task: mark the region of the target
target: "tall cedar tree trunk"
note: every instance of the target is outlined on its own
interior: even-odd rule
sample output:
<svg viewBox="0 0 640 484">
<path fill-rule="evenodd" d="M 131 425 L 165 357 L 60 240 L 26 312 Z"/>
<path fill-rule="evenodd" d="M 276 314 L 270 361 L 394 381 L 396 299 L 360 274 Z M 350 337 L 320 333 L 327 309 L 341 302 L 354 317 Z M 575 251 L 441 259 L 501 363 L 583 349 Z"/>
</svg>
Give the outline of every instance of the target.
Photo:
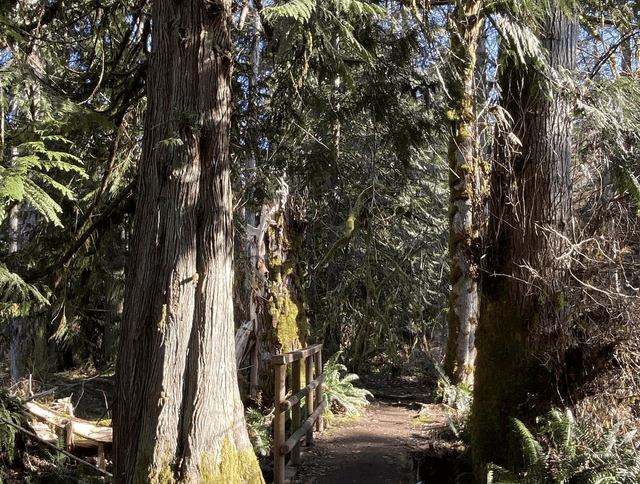
<svg viewBox="0 0 640 484">
<path fill-rule="evenodd" d="M 570 174 L 572 105 L 561 86 L 553 91 L 551 99 L 545 96 L 532 70 L 526 72 L 508 60 L 501 75 L 504 107 L 513 118 L 513 131 L 523 145 L 509 152 L 507 136 L 498 140 L 492 177 L 486 275 L 482 281 L 481 313 L 476 343 L 477 357 L 471 426 L 474 473 L 478 482 L 486 482 L 486 463 L 492 462 L 517 469 L 522 458 L 516 445 L 510 446 L 510 417 L 527 419 L 544 411 L 556 394 L 558 381 L 562 376 L 563 342 L 568 322 L 565 294 L 569 274 L 565 259 L 556 259 L 566 247 L 564 236 L 570 236 L 572 183 Z M 558 10 L 548 17 L 544 41 L 552 67 L 560 71 L 574 68 L 578 25 Z"/>
<path fill-rule="evenodd" d="M 444 370 L 454 383 L 472 384 L 475 355 L 475 334 L 478 321 L 479 298 L 478 287 L 478 251 L 476 250 L 479 224 L 482 213 L 483 190 L 481 185 L 484 178 L 476 110 L 476 61 L 481 39 L 483 20 L 481 13 L 482 2 L 474 0 L 457 2 L 451 20 L 451 53 L 456 66 L 452 74 L 449 88 L 454 104 L 451 110 L 451 132 L 449 144 L 450 229 L 449 242 L 451 290 L 450 294 L 447 350 L 444 363 Z"/>
<path fill-rule="evenodd" d="M 177 2 L 170 0 L 156 0 L 153 5 L 153 38 L 147 85 L 148 105 L 142 158 L 139 169 L 137 205 L 116 376 L 114 412 L 115 482 L 119 484 L 162 482 L 188 482 L 263 483 L 263 479 L 248 438 L 237 382 L 233 333 L 232 280 L 232 206 L 229 173 L 229 144 L 231 101 L 231 0 Z"/>
</svg>

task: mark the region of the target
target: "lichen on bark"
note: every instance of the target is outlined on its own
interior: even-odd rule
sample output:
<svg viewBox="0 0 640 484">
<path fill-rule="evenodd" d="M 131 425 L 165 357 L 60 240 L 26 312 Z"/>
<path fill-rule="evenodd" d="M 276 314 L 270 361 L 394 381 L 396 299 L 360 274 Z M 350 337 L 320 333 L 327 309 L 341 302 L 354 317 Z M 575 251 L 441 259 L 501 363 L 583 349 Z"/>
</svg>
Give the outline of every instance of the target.
<svg viewBox="0 0 640 484">
<path fill-rule="evenodd" d="M 292 293 L 303 294 L 302 286 L 299 280 L 300 276 L 296 271 L 297 266 L 294 260 L 283 264 L 278 258 L 273 258 L 270 263 L 270 270 L 272 277 L 271 295 L 268 302 L 268 311 L 277 341 L 283 352 L 295 350 L 304 344 L 306 333 L 306 311 L 304 305 L 303 297 L 297 297 Z"/>
<path fill-rule="evenodd" d="M 449 301 L 448 327 L 449 331 L 444 370 L 454 383 L 472 384 L 475 355 L 475 330 L 478 317 L 478 278 L 479 254 L 476 247 L 484 217 L 483 210 L 485 191 L 481 141 L 479 136 L 480 128 L 476 112 L 476 63 L 483 25 L 482 4 L 476 0 L 461 0 L 456 2 L 451 17 L 451 53 L 457 60 L 448 85 L 452 98 L 449 117 L 450 123 L 450 135 L 448 156 L 449 166 L 450 211 L 449 216 L 450 227 L 449 242 L 451 291 Z"/>
</svg>

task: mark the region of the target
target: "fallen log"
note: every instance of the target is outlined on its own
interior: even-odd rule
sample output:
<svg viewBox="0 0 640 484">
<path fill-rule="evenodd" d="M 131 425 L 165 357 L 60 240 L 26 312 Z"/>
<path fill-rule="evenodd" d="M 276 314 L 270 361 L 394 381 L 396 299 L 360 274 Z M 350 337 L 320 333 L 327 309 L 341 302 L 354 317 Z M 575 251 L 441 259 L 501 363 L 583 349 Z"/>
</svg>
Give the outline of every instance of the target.
<svg viewBox="0 0 640 484">
<path fill-rule="evenodd" d="M 74 417 L 62 415 L 32 402 L 26 402 L 23 407 L 31 414 L 37 418 L 41 419 L 62 429 L 65 429 L 69 423 L 73 423 L 73 433 L 78 436 L 96 443 L 112 443 L 112 428 L 98 426 L 88 421 Z"/>
<path fill-rule="evenodd" d="M 97 448 L 99 467 L 103 471 L 106 467 L 105 450 L 105 445 L 113 442 L 113 431 L 111 427 L 103 427 L 95 425 L 88 421 L 74 417 L 62 415 L 32 402 L 25 402 L 24 407 L 29 413 L 37 418 L 55 426 L 63 430 L 65 437 L 65 454 L 72 450 L 74 447 Z M 82 439 L 75 439 L 76 435 Z"/>
</svg>

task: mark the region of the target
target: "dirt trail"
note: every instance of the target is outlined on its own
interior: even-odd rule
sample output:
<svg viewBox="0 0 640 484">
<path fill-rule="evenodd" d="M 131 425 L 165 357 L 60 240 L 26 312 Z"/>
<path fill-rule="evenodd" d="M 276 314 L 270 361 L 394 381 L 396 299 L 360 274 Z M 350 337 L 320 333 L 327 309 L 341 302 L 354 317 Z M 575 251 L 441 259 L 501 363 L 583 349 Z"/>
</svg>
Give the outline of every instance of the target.
<svg viewBox="0 0 640 484">
<path fill-rule="evenodd" d="M 314 446 L 302 450 L 301 466 L 291 484 L 417 484 L 412 455 L 425 443 L 425 426 L 442 425 L 440 418 L 442 414 L 436 405 L 426 407 L 434 407 L 429 413 L 438 416 L 429 416 L 427 424 L 416 419 L 419 410 L 427 408 L 423 405 L 394 402 L 377 402 L 372 404 L 361 420 L 343 422 L 321 434 L 315 434 Z"/>
</svg>

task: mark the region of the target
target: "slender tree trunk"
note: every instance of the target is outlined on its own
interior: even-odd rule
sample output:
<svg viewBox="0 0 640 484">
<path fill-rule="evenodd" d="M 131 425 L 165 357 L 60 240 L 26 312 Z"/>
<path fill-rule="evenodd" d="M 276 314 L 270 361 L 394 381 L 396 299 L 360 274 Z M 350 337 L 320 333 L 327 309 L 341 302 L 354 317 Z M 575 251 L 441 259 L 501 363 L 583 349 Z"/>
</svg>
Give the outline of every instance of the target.
<svg viewBox="0 0 640 484">
<path fill-rule="evenodd" d="M 229 146 L 231 99 L 231 1 L 225 0 L 180 2 L 157 0 L 153 6 L 153 38 L 147 85 L 148 108 L 138 182 L 138 195 L 130 262 L 127 277 L 118 364 L 116 374 L 114 411 L 115 483 L 189 482 L 262 483 L 263 479 L 247 435 L 237 382 L 233 334 L 232 275 L 233 249 L 232 205 L 229 175 Z"/>
<path fill-rule="evenodd" d="M 30 372 L 41 374 L 47 371 L 47 346 L 46 323 L 35 308 L 30 308 L 28 312 L 12 319 L 11 323 L 12 329 L 10 348 L 10 373 L 12 380 L 16 381 L 26 376 Z M 40 115 L 42 96 L 42 90 L 37 76 L 43 73 L 43 64 L 39 42 L 40 29 L 38 27 L 26 50 L 25 62 L 27 67 L 32 70 L 34 74 L 27 87 L 28 111 L 23 113 L 34 125 L 32 129 L 36 130 Z M 9 216 L 9 254 L 15 253 L 28 244 L 37 223 L 35 210 L 31 204 L 24 202 L 11 208 Z M 17 147 L 9 147 L 10 165 L 15 165 L 20 154 Z M 24 3 L 30 8 L 34 8 L 38 3 L 30 0 Z M 17 100 L 14 100 L 11 111 L 18 109 Z"/>
<path fill-rule="evenodd" d="M 342 83 L 340 75 L 336 75 L 333 80 L 333 94 L 331 98 L 331 105 L 333 118 L 331 122 L 331 151 L 328 155 L 330 162 L 329 168 L 324 178 L 321 196 L 327 198 L 326 220 L 323 225 L 315 227 L 320 233 L 311 235 L 311 240 L 326 239 L 326 246 L 331 254 L 328 258 L 323 254 L 326 261 L 318 266 L 320 271 L 314 279 L 323 278 L 322 284 L 312 286 L 311 291 L 315 291 L 315 295 L 311 295 L 309 300 L 319 302 L 312 310 L 316 325 L 324 325 L 324 350 L 329 356 L 340 350 L 343 340 L 343 324 L 340 316 L 333 306 L 333 300 L 337 297 L 336 293 L 342 282 L 343 264 L 339 255 L 331 252 L 339 238 L 333 230 L 326 230 L 326 227 L 337 227 L 343 222 L 341 206 L 341 198 L 334 195 L 340 191 L 344 192 L 343 181 L 340 173 L 341 149 L 340 91 Z M 340 38 L 336 36 L 332 41 L 334 49 L 338 49 Z"/>
<path fill-rule="evenodd" d="M 568 273 L 567 261 L 560 257 L 565 248 L 571 225 L 571 136 L 572 105 L 561 86 L 552 93 L 553 99 L 545 97 L 532 71 L 524 72 L 520 66 L 506 65 L 501 75 L 503 105 L 513 118 L 513 132 L 523 145 L 509 147 L 508 135 L 498 139 L 496 161 L 493 166 L 486 274 L 482 282 L 483 294 L 477 340 L 477 356 L 472 419 L 472 456 L 477 482 L 486 481 L 486 463 L 492 462 L 514 468 L 521 464 L 517 446 L 510 446 L 510 417 L 526 418 L 541 412 L 552 402 L 562 375 L 563 354 L 568 315 L 565 302 Z M 556 9 L 548 19 L 544 43 L 549 51 L 551 67 L 561 70 L 574 68 L 578 24 Z"/>
<path fill-rule="evenodd" d="M 483 213 L 483 170 L 482 155 L 479 144 L 479 131 L 476 109 L 476 61 L 481 39 L 483 20 L 481 13 L 482 2 L 475 0 L 457 2 L 452 16 L 451 51 L 456 67 L 451 76 L 449 91 L 454 103 L 451 110 L 451 132 L 448 155 L 449 163 L 450 214 L 449 252 L 451 261 L 450 278 L 451 290 L 450 294 L 447 350 L 444 363 L 444 370 L 454 383 L 472 384 L 475 358 L 475 334 L 478 321 L 478 283 L 479 253 L 477 249 L 478 230 Z"/>
</svg>

